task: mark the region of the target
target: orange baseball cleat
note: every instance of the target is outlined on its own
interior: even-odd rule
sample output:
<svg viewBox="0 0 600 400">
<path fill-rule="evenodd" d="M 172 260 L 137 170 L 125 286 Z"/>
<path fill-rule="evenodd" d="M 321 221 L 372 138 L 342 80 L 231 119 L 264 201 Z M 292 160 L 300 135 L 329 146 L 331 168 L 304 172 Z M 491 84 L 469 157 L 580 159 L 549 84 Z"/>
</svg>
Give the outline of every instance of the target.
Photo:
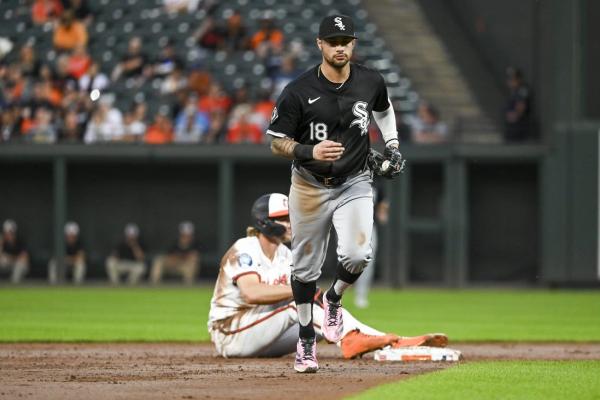
<svg viewBox="0 0 600 400">
<path fill-rule="evenodd" d="M 343 357 L 347 359 L 355 358 L 361 356 L 366 353 L 379 349 L 397 342 L 399 338 L 398 336 L 391 334 L 380 336 L 368 335 L 361 332 L 357 329 L 355 329 L 347 333 L 341 340 L 341 349 Z"/>
<path fill-rule="evenodd" d="M 397 348 L 415 346 L 421 346 L 436 347 L 441 348 L 446 347 L 448 343 L 448 338 L 446 334 L 440 333 L 430 333 L 425 335 L 410 337 L 397 337 L 398 340 L 392 343 L 392 348 Z"/>
</svg>

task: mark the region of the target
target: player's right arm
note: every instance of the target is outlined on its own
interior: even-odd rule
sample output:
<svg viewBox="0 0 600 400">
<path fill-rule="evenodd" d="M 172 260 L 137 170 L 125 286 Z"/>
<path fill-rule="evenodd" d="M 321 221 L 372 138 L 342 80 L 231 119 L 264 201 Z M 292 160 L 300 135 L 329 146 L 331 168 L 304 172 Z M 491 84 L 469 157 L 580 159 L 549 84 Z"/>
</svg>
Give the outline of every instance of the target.
<svg viewBox="0 0 600 400">
<path fill-rule="evenodd" d="M 249 304 L 272 304 L 287 300 L 291 300 L 293 297 L 291 287 L 286 285 L 270 285 L 260 282 L 258 275 L 254 274 L 247 274 L 238 278 L 236 282 L 238 288 L 239 288 L 242 299 Z"/>
<path fill-rule="evenodd" d="M 301 101 L 298 94 L 286 87 L 280 96 L 274 109 L 271 118 L 270 124 L 266 133 L 272 137 L 271 148 L 273 154 L 287 158 L 302 161 L 314 160 L 325 161 L 334 161 L 340 158 L 344 150 L 342 144 L 328 140 L 324 140 L 315 145 L 311 144 L 304 144 L 294 140 L 301 124 L 303 116 Z"/>
<path fill-rule="evenodd" d="M 341 143 L 325 140 L 320 142 L 316 145 L 307 145 L 301 144 L 288 137 L 274 138 L 271 144 L 272 153 L 289 159 L 306 160 L 335 161 L 339 159 L 343 153 L 344 149 Z"/>
</svg>

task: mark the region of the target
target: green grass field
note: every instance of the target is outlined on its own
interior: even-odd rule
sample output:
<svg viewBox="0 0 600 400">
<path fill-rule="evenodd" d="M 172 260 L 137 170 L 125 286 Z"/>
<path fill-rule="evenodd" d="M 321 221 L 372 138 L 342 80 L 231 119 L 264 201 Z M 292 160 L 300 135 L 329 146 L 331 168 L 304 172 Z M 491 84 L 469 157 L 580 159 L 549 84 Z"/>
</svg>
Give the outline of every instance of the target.
<svg viewBox="0 0 600 400">
<path fill-rule="evenodd" d="M 449 369 L 420 376 L 401 382 L 383 385 L 360 394 L 352 399 L 392 399 L 429 400 L 455 399 L 468 400 L 493 399 L 511 400 L 522 399 L 535 399 L 554 400 L 575 399 L 579 400 L 600 398 L 600 361 L 576 361 L 571 362 L 561 361 L 552 362 L 534 361 L 500 361 L 492 362 L 465 363 Z"/>
<path fill-rule="evenodd" d="M 403 335 L 413 335 L 431 331 L 443 331 L 454 341 L 567 341 L 600 342 L 600 291 L 480 290 L 405 290 L 401 291 L 377 290 L 371 296 L 371 307 L 367 310 L 355 310 L 352 306 L 352 292 L 346 302 L 347 307 L 362 321 L 378 329 Z M 5 287 L 0 290 L 0 342 L 125 341 L 208 341 L 206 323 L 212 288 L 47 288 L 43 287 L 19 288 Z M 398 398 L 423 399 L 600 399 L 600 361 L 532 362 L 498 362 L 467 362 L 446 370 L 375 388 L 355 397 L 361 399 L 394 399 Z"/>
<path fill-rule="evenodd" d="M 446 332 L 453 341 L 600 341 L 600 291 L 474 290 L 455 291 L 447 290 L 411 290 L 401 291 L 377 290 L 371 296 L 371 307 L 367 310 L 354 310 L 350 297 L 346 302 L 347 307 L 362 321 L 380 330 L 405 335 L 414 335 L 432 331 Z M 206 324 L 212 288 L 63 288 L 5 288 L 0 289 L 0 342 L 23 341 L 209 341 Z"/>
</svg>

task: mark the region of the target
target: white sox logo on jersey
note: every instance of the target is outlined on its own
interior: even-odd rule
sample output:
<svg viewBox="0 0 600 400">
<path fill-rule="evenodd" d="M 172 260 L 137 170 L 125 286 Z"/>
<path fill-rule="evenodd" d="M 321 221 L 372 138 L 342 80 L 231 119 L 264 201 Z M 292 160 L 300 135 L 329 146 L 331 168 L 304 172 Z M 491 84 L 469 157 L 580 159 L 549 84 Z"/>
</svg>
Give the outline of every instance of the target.
<svg viewBox="0 0 600 400">
<path fill-rule="evenodd" d="M 357 118 L 352 121 L 350 125 L 350 128 L 356 124 L 361 130 L 361 136 L 366 135 L 368 131 L 368 127 L 370 122 L 369 115 L 367 108 L 368 105 L 367 102 L 361 101 L 357 101 L 354 105 L 352 109 L 353 113 Z"/>
<path fill-rule="evenodd" d="M 345 26 L 342 22 L 342 21 L 341 17 L 336 17 L 335 19 L 334 17 L 335 24 L 341 31 L 345 30 Z"/>
</svg>

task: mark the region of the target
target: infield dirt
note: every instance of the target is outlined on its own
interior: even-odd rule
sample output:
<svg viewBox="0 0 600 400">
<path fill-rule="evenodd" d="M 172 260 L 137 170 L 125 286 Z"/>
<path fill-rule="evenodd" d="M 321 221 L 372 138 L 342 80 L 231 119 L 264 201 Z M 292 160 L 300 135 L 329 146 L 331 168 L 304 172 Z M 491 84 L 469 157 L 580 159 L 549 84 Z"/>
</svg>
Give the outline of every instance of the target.
<svg viewBox="0 0 600 400">
<path fill-rule="evenodd" d="M 380 363 L 373 360 L 371 353 L 359 360 L 343 360 L 335 346 L 320 344 L 318 348 L 320 371 L 316 374 L 297 374 L 292 370 L 292 356 L 276 359 L 226 359 L 215 357 L 211 344 L 149 343 L 111 343 L 107 344 L 0 344 L 0 399 L 244 399 L 335 399 L 360 392 L 374 386 L 453 366 L 445 363 Z M 489 359 L 498 360 L 518 359 L 539 360 L 561 360 L 600 359 L 600 343 L 590 344 L 557 343 L 547 344 L 508 343 L 476 344 L 452 343 L 451 347 L 462 351 L 466 361 Z"/>
</svg>

